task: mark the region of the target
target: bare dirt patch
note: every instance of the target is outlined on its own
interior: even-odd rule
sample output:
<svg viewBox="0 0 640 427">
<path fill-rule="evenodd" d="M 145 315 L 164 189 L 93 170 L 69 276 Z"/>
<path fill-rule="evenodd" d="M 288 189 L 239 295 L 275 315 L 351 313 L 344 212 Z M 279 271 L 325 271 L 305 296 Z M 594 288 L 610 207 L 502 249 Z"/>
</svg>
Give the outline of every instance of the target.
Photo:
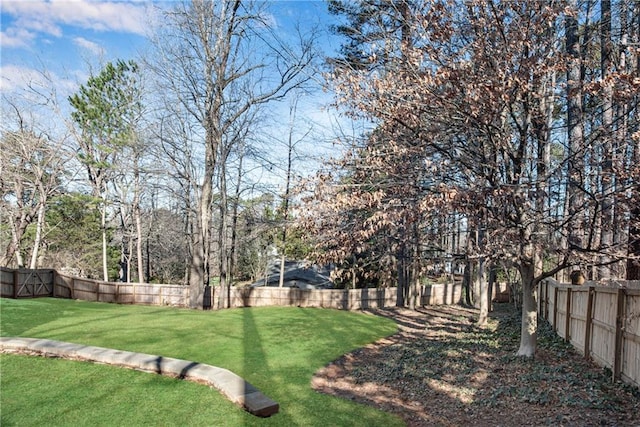
<svg viewBox="0 0 640 427">
<path fill-rule="evenodd" d="M 480 328 L 473 322 L 477 317 L 477 310 L 454 306 L 441 306 L 422 308 L 417 311 L 396 308 L 372 311 L 373 314 L 389 317 L 397 322 L 400 330 L 397 334 L 346 355 L 317 372 L 312 381 L 315 390 L 378 407 L 401 416 L 409 426 L 465 426 L 470 425 L 493 426 L 640 426 L 640 390 L 621 383 L 612 383 L 610 373 L 587 361 L 570 346 L 560 339 L 545 325 L 540 326 L 537 355 L 533 361 L 515 357 L 519 342 L 520 325 L 519 316 L 509 304 L 496 305 L 488 326 Z"/>
</svg>

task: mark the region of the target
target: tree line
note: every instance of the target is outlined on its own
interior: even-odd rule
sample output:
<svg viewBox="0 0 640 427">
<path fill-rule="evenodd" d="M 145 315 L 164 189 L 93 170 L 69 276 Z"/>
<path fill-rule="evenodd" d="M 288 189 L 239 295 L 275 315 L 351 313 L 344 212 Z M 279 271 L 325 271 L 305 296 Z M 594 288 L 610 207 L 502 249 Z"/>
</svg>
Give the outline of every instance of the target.
<svg viewBox="0 0 640 427">
<path fill-rule="evenodd" d="M 47 69 L 21 93 L 3 94 L 1 183 L 2 199 L 1 265 L 35 268 L 41 266 L 70 269 L 73 273 L 105 280 L 183 283 L 191 286 L 192 306 L 201 306 L 205 286 L 216 285 L 228 289 L 232 278 L 255 281 L 264 274 L 267 264 L 276 260 L 275 247 L 284 255 L 303 250 L 294 233 L 286 233 L 288 189 L 292 184 L 298 153 L 296 146 L 306 135 L 293 125 L 280 129 L 281 134 L 266 141 L 264 121 L 274 120 L 266 106 L 291 103 L 309 93 L 317 55 L 315 32 L 280 38 L 265 3 L 230 0 L 218 2 L 198 1 L 176 3 L 158 10 L 161 23 L 153 32 L 151 53 L 136 60 L 118 60 L 101 65 L 72 95 L 61 97 Z M 262 184 L 249 172 L 264 165 L 280 167 L 286 182 L 283 190 Z M 288 114 L 295 119 L 295 107 Z"/>
<path fill-rule="evenodd" d="M 346 142 L 352 148 L 319 173 L 310 190 L 306 224 L 318 236 L 317 257 L 343 267 L 338 271 L 348 280 L 399 285 L 398 305 L 415 305 L 419 287 L 432 266 L 461 263 L 483 323 L 489 308 L 488 278 L 497 271 L 516 271 L 521 285 L 522 333 L 519 355 L 532 356 L 535 350 L 536 312 L 536 286 L 541 280 L 579 270 L 591 280 L 638 279 L 639 234 L 640 130 L 637 123 L 640 82 L 640 3 L 629 1 L 497 1 L 415 0 L 346 2 L 329 1 L 330 10 L 342 20 L 335 30 L 346 39 L 339 56 L 333 58 L 329 80 L 336 92 L 336 103 L 345 106 L 349 114 L 373 121 L 373 131 Z"/>
<path fill-rule="evenodd" d="M 464 269 L 468 301 L 480 307 L 480 322 L 485 322 L 489 308 L 489 284 L 498 275 L 515 275 L 523 311 L 520 356 L 535 353 L 536 287 L 541 280 L 580 269 L 591 280 L 639 278 L 639 225 L 640 131 L 638 127 L 638 95 L 640 87 L 640 3 L 628 0 L 507 1 L 409 0 L 327 1 L 329 11 L 340 21 L 332 28 L 343 40 L 339 53 L 325 60 L 325 84 L 335 95 L 335 104 L 351 118 L 370 122 L 369 131 L 336 139 L 345 148 L 325 163 L 314 178 L 298 185 L 294 163 L 299 157 L 297 145 L 309 132 L 296 122 L 296 100 L 320 77 L 314 32 L 285 40 L 276 33 L 263 2 L 196 0 L 161 9 L 162 23 L 152 37 L 153 53 L 137 61 L 116 61 L 105 65 L 62 102 L 45 73 L 19 97 L 3 95 L 1 184 L 2 190 L 2 265 L 72 267 L 102 279 L 177 282 L 190 286 L 191 306 L 201 307 L 206 286 L 227 293 L 235 280 L 260 278 L 269 259 L 304 258 L 335 266 L 335 283 L 344 287 L 399 286 L 397 305 L 416 307 L 419 288 L 429 276 Z M 281 163 L 265 162 L 281 170 L 284 184 L 276 195 L 261 191 L 250 170 L 263 165 L 274 147 L 260 136 L 274 102 L 289 101 L 289 126 L 276 138 L 285 157 Z"/>
</svg>

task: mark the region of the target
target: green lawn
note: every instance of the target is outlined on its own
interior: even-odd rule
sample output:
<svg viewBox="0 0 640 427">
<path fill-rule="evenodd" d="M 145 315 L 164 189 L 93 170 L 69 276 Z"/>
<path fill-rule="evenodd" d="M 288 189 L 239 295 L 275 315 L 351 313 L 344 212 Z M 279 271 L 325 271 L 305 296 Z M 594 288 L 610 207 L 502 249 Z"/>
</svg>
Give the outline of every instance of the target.
<svg viewBox="0 0 640 427">
<path fill-rule="evenodd" d="M 315 371 L 340 355 L 395 332 L 396 325 L 387 319 L 356 313 L 331 310 L 273 307 L 228 310 L 209 312 L 159 307 L 128 306 L 46 298 L 27 300 L 0 299 L 0 335 L 46 338 L 185 359 L 227 368 L 243 377 L 280 404 L 280 412 L 271 418 L 263 419 L 252 416 L 229 402 L 216 391 L 201 385 L 115 367 L 63 360 L 3 354 L 0 359 L 0 408 L 2 425 L 132 425 L 301 426 L 379 426 L 402 425 L 401 419 L 368 407 L 315 392 L 310 388 L 310 380 Z"/>
</svg>

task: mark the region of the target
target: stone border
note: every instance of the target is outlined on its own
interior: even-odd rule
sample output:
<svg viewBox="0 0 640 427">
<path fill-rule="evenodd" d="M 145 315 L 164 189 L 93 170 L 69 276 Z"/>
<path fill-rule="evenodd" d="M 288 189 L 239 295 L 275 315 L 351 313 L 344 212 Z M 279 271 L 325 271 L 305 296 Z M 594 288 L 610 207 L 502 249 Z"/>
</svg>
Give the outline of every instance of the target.
<svg viewBox="0 0 640 427">
<path fill-rule="evenodd" d="M 279 412 L 279 404 L 264 395 L 252 385 L 229 370 L 196 362 L 153 355 L 132 352 L 44 339 L 12 337 L 0 337 L 0 352 L 7 353 L 21 353 L 34 354 L 47 357 L 59 357 L 67 359 L 86 361 L 118 366 L 141 371 L 153 373 L 196 382 L 211 386 L 217 389 L 230 400 L 252 414 L 261 417 L 268 417 Z"/>
</svg>

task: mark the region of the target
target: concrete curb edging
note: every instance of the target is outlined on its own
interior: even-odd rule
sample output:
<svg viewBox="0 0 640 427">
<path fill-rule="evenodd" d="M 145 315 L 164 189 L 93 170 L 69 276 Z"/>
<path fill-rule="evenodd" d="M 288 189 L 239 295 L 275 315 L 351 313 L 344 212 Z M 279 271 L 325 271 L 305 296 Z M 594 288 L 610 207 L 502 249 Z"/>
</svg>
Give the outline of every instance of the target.
<svg viewBox="0 0 640 427">
<path fill-rule="evenodd" d="M 190 361 L 159 356 L 70 343 L 45 339 L 10 337 L 0 337 L 0 351 L 8 353 L 31 353 L 48 357 L 59 357 L 67 359 L 86 361 L 118 366 L 172 377 L 196 382 L 208 385 L 217 389 L 230 400 L 252 414 L 261 417 L 269 417 L 279 411 L 279 404 L 261 393 L 257 388 L 229 370 L 213 366 Z"/>
</svg>

